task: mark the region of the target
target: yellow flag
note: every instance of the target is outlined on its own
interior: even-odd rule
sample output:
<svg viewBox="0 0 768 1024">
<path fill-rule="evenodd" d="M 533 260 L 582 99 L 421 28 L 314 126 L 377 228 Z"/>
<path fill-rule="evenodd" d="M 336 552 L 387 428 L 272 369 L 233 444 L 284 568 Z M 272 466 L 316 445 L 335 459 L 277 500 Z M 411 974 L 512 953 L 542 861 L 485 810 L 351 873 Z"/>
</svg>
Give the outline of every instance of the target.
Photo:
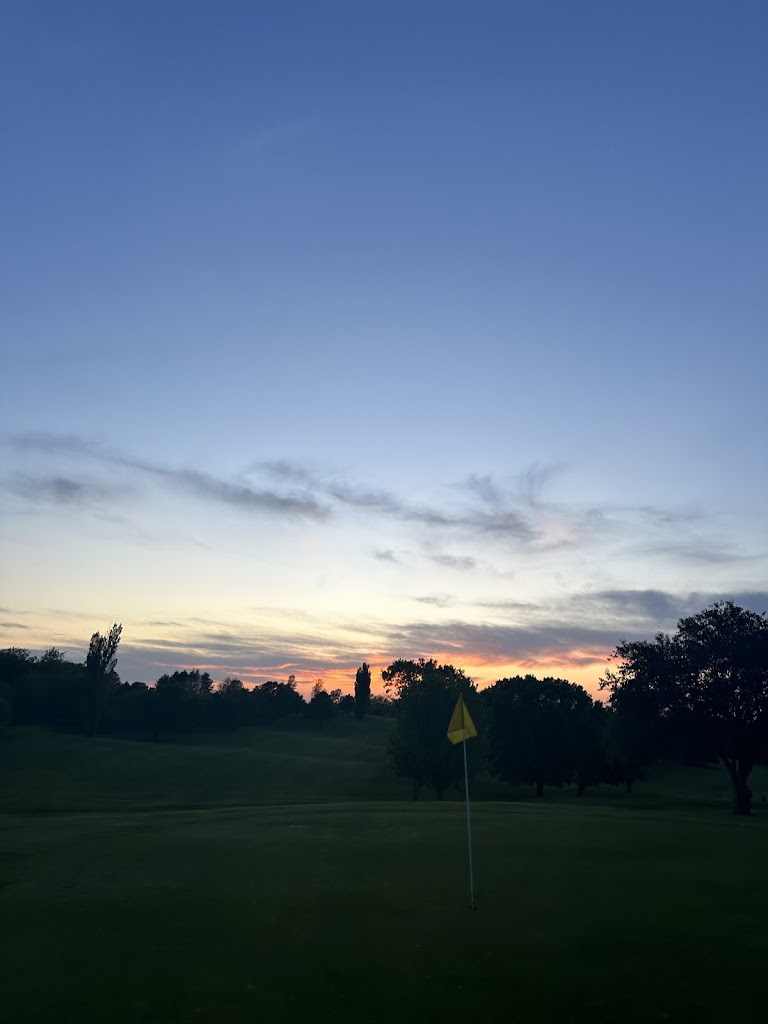
<svg viewBox="0 0 768 1024">
<path fill-rule="evenodd" d="M 460 743 L 467 739 L 472 738 L 477 736 L 477 731 L 463 700 L 463 696 L 460 695 L 450 721 L 447 733 L 448 739 L 454 744 Z"/>
</svg>

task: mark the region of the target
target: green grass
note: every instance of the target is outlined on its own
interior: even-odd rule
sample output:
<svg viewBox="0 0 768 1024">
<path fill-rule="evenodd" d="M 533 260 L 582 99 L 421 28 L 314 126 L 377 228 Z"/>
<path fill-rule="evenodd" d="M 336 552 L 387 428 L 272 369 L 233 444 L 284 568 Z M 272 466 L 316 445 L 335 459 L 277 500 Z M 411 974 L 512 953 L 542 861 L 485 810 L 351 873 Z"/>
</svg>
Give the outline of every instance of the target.
<svg viewBox="0 0 768 1024">
<path fill-rule="evenodd" d="M 232 734 L 204 734 L 176 742 L 153 743 L 99 737 L 85 742 L 80 736 L 29 729 L 5 729 L 0 738 L 0 771 L 3 779 L 0 810 L 23 811 L 119 810 L 125 808 L 157 809 L 272 804 L 397 797 L 408 792 L 406 786 L 386 774 L 383 748 L 392 725 L 391 720 L 371 718 L 360 723 L 347 719 L 308 729 L 302 719 L 279 728 L 246 729 Z"/>
<path fill-rule="evenodd" d="M 0 849 L 0 959 L 3 1022 L 181 1022 L 326 1021 L 345 1022 L 499 1020 L 583 1023 L 764 1021 L 768 893 L 762 877 L 768 858 L 768 813 L 741 820 L 730 815 L 717 770 L 668 769 L 653 774 L 631 798 L 607 789 L 578 800 L 570 791 L 552 791 L 551 799 L 476 803 L 473 809 L 478 911 L 468 911 L 464 809 L 460 802 L 397 802 L 387 799 L 388 787 L 405 796 L 405 785 L 382 775 L 381 752 L 389 723 L 336 723 L 326 731 L 261 731 L 189 744 L 136 744 L 8 730 L 0 738 L 0 776 L 3 780 Z"/>
</svg>

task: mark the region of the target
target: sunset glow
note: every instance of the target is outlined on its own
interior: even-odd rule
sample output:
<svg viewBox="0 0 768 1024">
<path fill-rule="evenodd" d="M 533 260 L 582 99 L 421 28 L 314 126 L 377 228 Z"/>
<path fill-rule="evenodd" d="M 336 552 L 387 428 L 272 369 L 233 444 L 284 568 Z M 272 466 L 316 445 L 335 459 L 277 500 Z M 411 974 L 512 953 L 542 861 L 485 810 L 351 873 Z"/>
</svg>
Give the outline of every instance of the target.
<svg viewBox="0 0 768 1024">
<path fill-rule="evenodd" d="M 611 652 L 621 640 L 650 637 L 715 600 L 729 597 L 760 613 L 768 608 L 766 254 L 765 11 L 757 5 L 732 18 L 726 5 L 630 5 L 559 5 L 556 32 L 547 5 L 494 4 L 482 15 L 470 4 L 303 5 L 301 18 L 279 5 L 141 5 L 44 5 L 16 4 L 0 41 L 3 94 L 15 97 L 5 123 L 2 338 L 0 647 L 61 648 L 82 659 L 92 632 L 123 623 L 118 669 L 122 679 L 151 681 L 174 668 L 194 667 L 254 684 L 287 677 L 349 691 L 363 660 L 380 670 L 395 658 L 433 657 L 461 668 L 482 685 L 519 672 L 566 677 L 595 693 Z"/>
</svg>

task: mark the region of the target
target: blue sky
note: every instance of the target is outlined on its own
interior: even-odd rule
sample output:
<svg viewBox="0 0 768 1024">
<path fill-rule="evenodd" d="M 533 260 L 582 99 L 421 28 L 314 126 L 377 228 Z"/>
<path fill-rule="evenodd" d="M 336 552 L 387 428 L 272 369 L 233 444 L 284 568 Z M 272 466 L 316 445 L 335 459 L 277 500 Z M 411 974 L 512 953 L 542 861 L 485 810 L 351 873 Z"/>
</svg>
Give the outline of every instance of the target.
<svg viewBox="0 0 768 1024">
<path fill-rule="evenodd" d="M 122 621 L 121 675 L 150 680 L 171 667 L 206 666 L 214 674 L 351 684 L 357 664 L 424 655 L 451 661 L 484 683 L 519 670 L 569 677 L 593 689 L 619 639 L 648 636 L 721 596 L 768 610 L 767 459 L 768 269 L 768 9 L 763 2 L 262 2 L 6 2 L 0 5 L 0 88 L 5 156 L 0 165 L 0 326 L 3 396 L 0 418 L 0 646 L 61 646 L 80 657 L 91 632 Z"/>
</svg>

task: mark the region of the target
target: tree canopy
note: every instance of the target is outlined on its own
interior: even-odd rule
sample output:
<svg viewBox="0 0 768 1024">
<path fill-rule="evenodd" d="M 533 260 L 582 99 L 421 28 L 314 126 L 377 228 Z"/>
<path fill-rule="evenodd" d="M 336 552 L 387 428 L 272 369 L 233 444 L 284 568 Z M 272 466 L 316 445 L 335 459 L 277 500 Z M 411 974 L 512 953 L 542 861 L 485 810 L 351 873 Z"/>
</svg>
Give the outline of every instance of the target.
<svg viewBox="0 0 768 1024">
<path fill-rule="evenodd" d="M 622 641 L 615 649 L 612 666 L 600 683 L 608 697 L 607 706 L 591 698 L 583 688 L 563 679 L 523 676 L 501 679 L 480 694 L 462 669 L 430 659 L 396 659 L 381 674 L 387 695 L 371 694 L 371 671 L 365 662 L 355 671 L 355 695 L 325 690 L 320 679 L 305 700 L 294 677 L 250 687 L 234 676 L 215 684 L 206 670 L 184 668 L 162 674 L 155 683 L 121 683 L 115 667 L 123 627 L 115 623 L 107 633 L 93 632 L 84 661 L 77 664 L 53 646 L 38 657 L 21 648 L 0 649 L 0 725 L 36 724 L 54 728 L 158 739 L 181 733 L 267 725 L 298 714 L 318 724 L 335 715 L 393 715 L 396 720 L 386 752 L 391 770 L 411 781 L 415 798 L 428 786 L 440 797 L 462 778 L 463 754 L 447 740 L 446 732 L 457 698 L 462 694 L 480 734 L 467 748 L 469 767 L 475 770 L 485 757 L 490 772 L 500 779 L 534 785 L 538 796 L 548 786 L 575 783 L 578 793 L 602 782 L 632 786 L 655 758 L 678 757 L 690 764 L 720 760 L 730 776 L 735 814 L 751 813 L 750 775 L 755 764 L 768 761 L 768 617 L 724 600 L 679 621 L 674 635 L 659 632 L 652 640 Z"/>
<path fill-rule="evenodd" d="M 601 681 L 601 686 L 610 691 L 610 705 L 618 711 L 655 724 L 669 747 L 684 755 L 694 755 L 701 759 L 720 760 L 731 777 L 734 813 L 747 816 L 750 812 L 749 776 L 756 762 L 768 759 L 768 617 L 741 608 L 731 601 L 717 602 L 697 614 L 680 620 L 674 636 L 658 633 L 654 641 L 624 642 L 616 648 L 615 657 L 620 664 Z"/>
<path fill-rule="evenodd" d="M 501 679 L 483 693 L 488 706 L 489 767 L 492 773 L 504 780 L 536 785 L 536 795 L 542 797 L 545 785 L 561 786 L 573 780 L 580 764 L 584 775 L 583 785 L 600 775 L 591 771 L 590 758 L 598 756 L 592 745 L 595 741 L 595 713 L 593 700 L 582 687 L 562 679 L 548 678 L 540 680 L 531 675 Z"/>
<path fill-rule="evenodd" d="M 418 799 L 423 785 L 431 786 L 441 800 L 447 788 L 457 783 L 463 776 L 463 759 L 460 747 L 452 745 L 447 738 L 447 728 L 458 697 L 462 693 L 472 716 L 477 714 L 476 686 L 460 669 L 422 658 L 417 661 L 397 660 L 381 673 L 388 688 L 394 690 L 396 726 L 388 747 L 390 762 L 394 772 L 412 780 L 414 797 Z M 474 764 L 476 755 L 470 755 L 470 763 Z"/>
</svg>

